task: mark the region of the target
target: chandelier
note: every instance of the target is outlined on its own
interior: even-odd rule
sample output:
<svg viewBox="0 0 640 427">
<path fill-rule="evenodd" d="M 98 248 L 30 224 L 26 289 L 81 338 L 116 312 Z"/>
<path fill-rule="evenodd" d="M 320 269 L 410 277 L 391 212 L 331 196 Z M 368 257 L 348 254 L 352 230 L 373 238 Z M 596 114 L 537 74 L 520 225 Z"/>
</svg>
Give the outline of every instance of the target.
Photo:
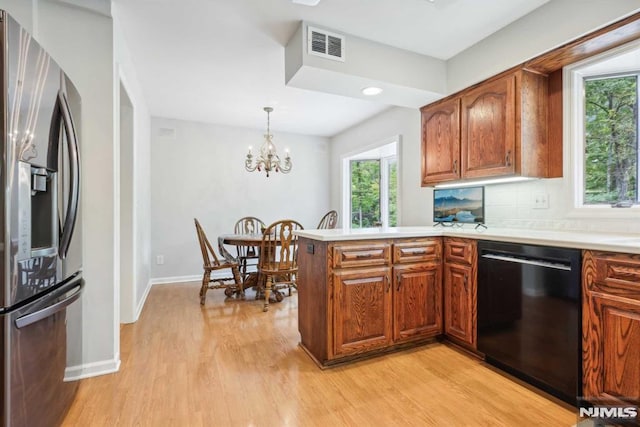
<svg viewBox="0 0 640 427">
<path fill-rule="evenodd" d="M 269 120 L 270 114 L 274 109 L 271 107 L 264 107 L 263 109 L 267 114 L 267 132 L 264 136 L 265 140 L 261 147 L 255 160 L 250 147 L 245 161 L 245 169 L 250 172 L 264 170 L 268 178 L 271 171 L 280 172 L 284 174 L 289 173 L 292 167 L 292 163 L 287 149 L 285 152 L 285 158 L 283 164 L 276 152 L 276 148 L 272 140 L 273 136 L 270 132 L 270 122 Z"/>
</svg>

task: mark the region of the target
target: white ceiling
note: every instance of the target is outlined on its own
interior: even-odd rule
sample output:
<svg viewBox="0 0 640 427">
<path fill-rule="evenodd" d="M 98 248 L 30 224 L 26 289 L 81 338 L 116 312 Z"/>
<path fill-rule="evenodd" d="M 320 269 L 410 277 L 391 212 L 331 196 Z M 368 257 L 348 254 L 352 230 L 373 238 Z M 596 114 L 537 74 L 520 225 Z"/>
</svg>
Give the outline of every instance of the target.
<svg viewBox="0 0 640 427">
<path fill-rule="evenodd" d="M 390 105 L 285 86 L 284 65 L 284 48 L 302 20 L 366 39 L 446 60 L 550 0 L 360 0 L 323 0 L 315 7 L 294 4 L 289 0 L 113 0 L 114 10 L 132 56 L 151 114 L 156 116 L 260 129 L 266 127 L 266 115 L 261 108 L 268 105 L 275 107 L 271 117 L 271 130 L 321 136 L 332 136 L 386 109 Z"/>
</svg>

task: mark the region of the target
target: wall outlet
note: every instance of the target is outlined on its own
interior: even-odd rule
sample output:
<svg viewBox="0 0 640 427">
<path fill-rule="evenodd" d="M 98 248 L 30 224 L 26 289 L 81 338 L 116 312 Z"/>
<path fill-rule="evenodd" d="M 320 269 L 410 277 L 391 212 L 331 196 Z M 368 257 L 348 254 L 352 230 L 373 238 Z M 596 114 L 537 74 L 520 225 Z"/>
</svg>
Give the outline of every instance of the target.
<svg viewBox="0 0 640 427">
<path fill-rule="evenodd" d="M 534 195 L 534 199 L 533 208 L 536 209 L 548 209 L 549 207 L 548 193 L 541 192 L 539 193 L 535 193 Z"/>
<path fill-rule="evenodd" d="M 164 256 L 162 255 L 157 255 L 156 258 L 156 264 L 159 265 L 163 265 L 164 263 Z"/>
</svg>

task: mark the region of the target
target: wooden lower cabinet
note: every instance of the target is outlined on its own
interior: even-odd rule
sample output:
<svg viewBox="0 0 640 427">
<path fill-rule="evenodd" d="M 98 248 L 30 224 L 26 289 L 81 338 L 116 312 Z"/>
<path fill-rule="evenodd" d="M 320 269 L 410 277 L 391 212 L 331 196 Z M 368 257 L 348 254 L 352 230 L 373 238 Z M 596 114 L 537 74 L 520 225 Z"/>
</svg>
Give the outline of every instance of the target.
<svg viewBox="0 0 640 427">
<path fill-rule="evenodd" d="M 442 238 L 377 239 L 372 241 L 322 242 L 300 237 L 298 260 L 300 267 L 298 278 L 298 321 L 302 347 L 319 365 L 328 366 L 346 361 L 417 344 L 442 334 Z"/>
<path fill-rule="evenodd" d="M 612 404 L 622 404 L 627 403 L 640 404 L 640 256 L 591 251 L 585 251 L 583 257 L 583 309 L 582 313 L 583 331 L 583 393 L 584 397 L 595 402 L 608 402 Z"/>
<path fill-rule="evenodd" d="M 473 318 L 472 313 L 476 311 L 471 308 L 472 293 L 470 279 L 472 267 L 454 264 L 445 264 L 444 269 L 444 285 L 445 299 L 444 304 L 446 308 L 445 321 L 445 333 L 449 336 L 471 345 L 475 345 L 475 334 L 473 334 Z"/>
<path fill-rule="evenodd" d="M 472 240 L 453 238 L 444 238 L 444 279 L 443 283 L 444 299 L 444 331 L 447 337 L 454 339 L 458 343 L 476 350 L 477 287 L 477 259 L 476 242 Z"/>
<path fill-rule="evenodd" d="M 394 321 L 394 329 L 393 338 L 396 342 L 436 336 L 442 333 L 442 291 L 441 264 L 437 262 L 394 266 L 394 290 L 393 295 Z"/>
<path fill-rule="evenodd" d="M 334 299 L 334 355 L 339 356 L 352 355 L 388 346 L 392 340 L 391 332 L 392 294 L 391 267 L 386 267 L 354 269 L 341 270 L 333 273 Z"/>
</svg>

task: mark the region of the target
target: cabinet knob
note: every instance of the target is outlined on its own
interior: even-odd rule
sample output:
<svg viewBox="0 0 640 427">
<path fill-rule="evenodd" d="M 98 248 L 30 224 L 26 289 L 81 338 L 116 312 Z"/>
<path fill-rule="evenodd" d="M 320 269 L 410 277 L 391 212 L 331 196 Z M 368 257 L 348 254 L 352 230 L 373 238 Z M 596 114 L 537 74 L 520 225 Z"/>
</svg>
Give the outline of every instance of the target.
<svg viewBox="0 0 640 427">
<path fill-rule="evenodd" d="M 457 164 L 458 162 L 456 158 L 453 162 L 453 170 L 454 174 L 457 174 L 458 172 L 458 166 Z"/>
<path fill-rule="evenodd" d="M 505 160 L 506 166 L 511 166 L 511 150 L 508 150 L 506 154 L 506 158 Z"/>
<path fill-rule="evenodd" d="M 391 281 L 389 275 L 387 275 L 386 274 L 385 279 L 387 283 L 387 290 L 385 291 L 389 292 L 391 289 Z"/>
<path fill-rule="evenodd" d="M 401 283 L 401 274 L 399 273 L 398 272 L 396 276 L 397 286 L 397 291 L 400 291 Z"/>
</svg>

